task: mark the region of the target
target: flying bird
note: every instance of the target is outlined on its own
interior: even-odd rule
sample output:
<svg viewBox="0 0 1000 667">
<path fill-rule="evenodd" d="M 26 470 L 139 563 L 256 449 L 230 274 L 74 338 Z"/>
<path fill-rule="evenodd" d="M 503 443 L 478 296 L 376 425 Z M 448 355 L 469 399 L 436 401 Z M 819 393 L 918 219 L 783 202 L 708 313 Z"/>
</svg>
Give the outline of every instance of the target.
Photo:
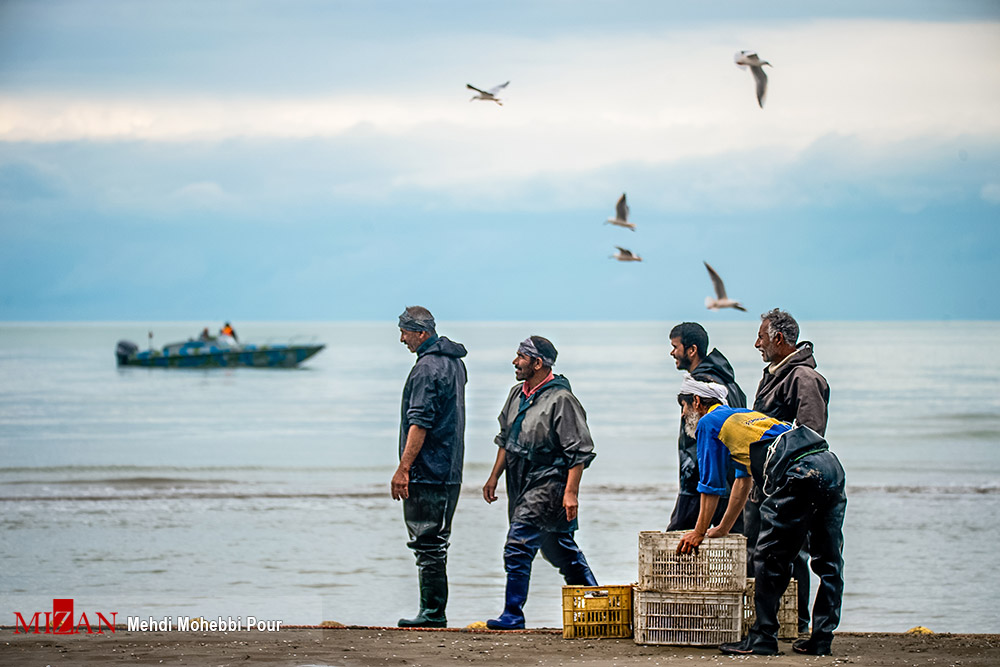
<svg viewBox="0 0 1000 667">
<path fill-rule="evenodd" d="M 616 207 L 616 214 L 615 218 L 608 218 L 605 224 L 609 223 L 618 226 L 624 227 L 634 231 L 636 227 L 635 224 L 628 221 L 629 209 L 626 200 L 626 195 L 624 192 L 621 197 L 617 202 Z"/>
<path fill-rule="evenodd" d="M 509 81 L 492 88 L 487 91 L 482 90 L 471 85 L 472 84 L 467 84 L 467 88 L 477 92 L 479 94 L 471 98 L 469 102 L 476 100 L 493 101 L 502 107 L 502 102 L 495 96 L 511 82 Z"/>
<path fill-rule="evenodd" d="M 717 310 L 721 308 L 730 307 L 746 313 L 746 309 L 742 304 L 727 297 L 725 287 L 721 278 L 715 270 L 706 262 L 704 262 L 713 283 L 716 298 L 706 297 L 705 302 L 706 308 L 710 310 Z"/>
<path fill-rule="evenodd" d="M 624 262 L 634 261 L 641 262 L 642 258 L 629 250 L 619 246 L 615 246 L 619 252 L 616 254 L 611 256 L 611 258 Z"/>
<path fill-rule="evenodd" d="M 763 108 L 766 96 L 767 82 L 767 77 L 763 69 L 764 65 L 772 66 L 769 62 L 761 60 L 755 52 L 745 50 L 735 53 L 734 60 L 737 65 L 744 69 L 749 67 L 756 83 L 756 93 L 759 106 Z"/>
</svg>

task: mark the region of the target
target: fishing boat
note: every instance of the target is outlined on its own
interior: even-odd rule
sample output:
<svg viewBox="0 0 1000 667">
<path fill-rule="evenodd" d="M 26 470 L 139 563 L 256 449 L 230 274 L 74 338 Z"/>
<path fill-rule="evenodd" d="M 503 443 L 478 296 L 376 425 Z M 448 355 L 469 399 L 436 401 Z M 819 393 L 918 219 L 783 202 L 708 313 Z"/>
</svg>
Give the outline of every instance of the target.
<svg viewBox="0 0 1000 667">
<path fill-rule="evenodd" d="M 119 341 L 115 350 L 118 366 L 174 367 L 181 368 L 245 367 L 294 367 L 321 351 L 325 346 L 321 344 L 241 344 L 231 336 L 222 336 L 194 339 L 166 345 L 159 349 L 140 350 L 135 343 L 125 340 Z"/>
</svg>

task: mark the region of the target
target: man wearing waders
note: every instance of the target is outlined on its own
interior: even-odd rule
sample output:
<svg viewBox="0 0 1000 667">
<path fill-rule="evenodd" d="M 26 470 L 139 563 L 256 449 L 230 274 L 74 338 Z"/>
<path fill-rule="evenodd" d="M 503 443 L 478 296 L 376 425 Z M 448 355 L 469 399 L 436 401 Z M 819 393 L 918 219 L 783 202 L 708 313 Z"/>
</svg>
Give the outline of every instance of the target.
<svg viewBox="0 0 1000 667">
<path fill-rule="evenodd" d="M 706 539 L 725 536 L 742 510 L 750 489 L 748 471 L 765 496 L 760 508 L 760 527 L 754 571 L 756 619 L 745 641 L 720 645 L 722 653 L 777 655 L 778 605 L 791 577 L 791 565 L 809 535 L 813 570 L 821 579 L 812 612 L 813 625 L 811 637 L 794 642 L 793 651 L 814 655 L 830 655 L 834 631 L 839 623 L 843 591 L 843 526 L 846 504 L 844 469 L 823 438 L 806 426 L 793 427 L 756 411 L 725 407 L 726 388 L 719 384 L 694 380 L 690 375 L 685 378 L 678 396 L 684 427 L 695 434 L 698 446 L 702 510 L 695 529 L 682 537 L 677 552 L 690 553 Z M 709 528 L 729 468 L 736 470 L 736 481 L 722 521 L 715 528 Z"/>
<path fill-rule="evenodd" d="M 391 497 L 403 502 L 404 518 L 409 536 L 408 546 L 414 551 L 419 576 L 420 610 L 415 618 L 398 620 L 399 627 L 445 627 L 447 623 L 445 611 L 448 595 L 446 565 L 451 526 L 461 487 L 464 451 L 466 369 L 462 358 L 467 354 L 464 346 L 436 334 L 434 318 L 427 309 L 412 305 L 399 316 L 400 342 L 418 357 L 405 383 L 402 397 L 399 448 L 400 463 L 391 481 Z"/>
<path fill-rule="evenodd" d="M 516 379 L 522 381 L 512 388 L 499 417 L 500 432 L 495 439 L 498 451 L 493 469 L 483 489 L 484 498 L 489 504 L 495 501 L 499 477 L 506 472 L 509 526 L 504 552 L 506 582 L 504 610 L 499 617 L 487 621 L 487 628 L 503 630 L 523 629 L 526 625 L 523 610 L 527 597 L 532 563 L 538 551 L 561 572 L 567 585 L 597 585 L 588 563 L 574 539 L 579 506 L 578 495 L 583 471 L 595 456 L 584 409 L 572 393 L 568 379 L 551 371 L 558 353 L 550 341 L 537 335 L 522 342 L 513 361 Z"/>
</svg>

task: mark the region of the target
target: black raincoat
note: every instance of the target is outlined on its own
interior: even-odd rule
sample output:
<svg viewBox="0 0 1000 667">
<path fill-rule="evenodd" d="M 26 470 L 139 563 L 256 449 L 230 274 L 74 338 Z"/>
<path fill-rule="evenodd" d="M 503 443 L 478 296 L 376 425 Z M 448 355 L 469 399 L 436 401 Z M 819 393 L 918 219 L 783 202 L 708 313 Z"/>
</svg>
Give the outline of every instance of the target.
<svg viewBox="0 0 1000 667">
<path fill-rule="evenodd" d="M 790 578 L 792 565 L 807 539 L 812 570 L 820 578 L 812 610 L 812 632 L 808 642 L 828 650 L 840 618 L 843 590 L 843 525 L 847 502 L 843 467 L 822 436 L 806 426 L 798 426 L 779 436 L 766 450 L 763 463 L 756 464 L 760 457 L 751 446 L 751 471 L 766 496 L 760 506 L 760 530 L 754 558 L 756 622 L 750 632 L 749 642 L 769 650 L 777 650 L 778 610 L 781 596 Z M 800 624 L 809 619 L 808 609 L 800 610 Z M 799 604 L 808 605 L 808 597 Z"/>
<path fill-rule="evenodd" d="M 505 466 L 509 521 L 513 523 L 527 524 L 547 531 L 567 533 L 576 529 L 577 520 L 567 521 L 563 499 L 570 469 L 582 463 L 586 468 L 595 457 L 593 441 L 586 422 L 586 414 L 565 377 L 557 375 L 525 400 L 521 383 L 513 387 L 499 416 L 500 432 L 495 439 L 497 445 L 505 448 Z"/>
<path fill-rule="evenodd" d="M 746 408 L 746 396 L 735 380 L 735 376 L 732 366 L 716 347 L 712 350 L 691 373 L 696 380 L 716 382 L 728 387 L 727 406 L 737 408 Z M 686 435 L 683 420 L 680 425 L 679 442 L 679 481 L 681 494 L 699 495 L 698 489 L 699 475 L 697 453 L 697 440 Z"/>
<path fill-rule="evenodd" d="M 465 347 L 444 337 L 427 340 L 417 352 L 417 360 L 410 372 L 403 390 L 401 409 L 399 452 L 401 458 L 405 448 L 409 426 L 415 424 L 428 430 L 424 443 L 410 470 L 410 483 L 458 484 L 462 482 L 464 451 L 466 368 L 461 358 L 468 354 Z"/>
</svg>

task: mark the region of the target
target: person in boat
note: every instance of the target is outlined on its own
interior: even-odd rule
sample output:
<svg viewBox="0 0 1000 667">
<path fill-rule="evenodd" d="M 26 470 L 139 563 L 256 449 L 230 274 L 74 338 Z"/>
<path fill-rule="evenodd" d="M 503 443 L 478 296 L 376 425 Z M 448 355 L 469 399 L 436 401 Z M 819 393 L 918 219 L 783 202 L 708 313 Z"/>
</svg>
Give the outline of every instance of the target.
<svg viewBox="0 0 1000 667">
<path fill-rule="evenodd" d="M 210 333 L 208 327 L 204 327 L 202 331 L 199 336 L 199 340 L 205 342 L 210 342 L 216 339 Z"/>
<path fill-rule="evenodd" d="M 487 627 L 496 630 L 524 629 L 525 625 L 523 607 L 527 599 L 532 563 L 538 551 L 560 571 L 567 585 L 597 586 L 597 582 L 585 557 L 573 537 L 578 525 L 579 489 L 583 471 L 596 456 L 584 409 L 573 393 L 567 379 L 551 371 L 558 355 L 555 346 L 545 337 L 531 336 L 520 344 L 513 362 L 518 383 L 511 390 L 499 417 L 500 431 L 495 439 L 498 449 L 494 466 L 483 488 L 483 496 L 488 504 L 497 500 L 496 491 L 500 476 L 506 473 L 509 527 L 503 554 L 506 574 L 505 605 L 499 617 L 487 621 Z"/>
<path fill-rule="evenodd" d="M 792 564 L 809 536 L 812 567 L 820 581 L 812 611 L 813 624 L 811 637 L 794 642 L 793 651 L 813 655 L 830 655 L 834 631 L 839 624 L 843 592 L 843 526 L 847 501 L 844 469 L 824 438 L 807 426 L 794 426 L 758 412 L 725 406 L 727 387 L 715 382 L 700 382 L 687 374 L 678 395 L 684 428 L 696 436 L 700 469 L 701 510 L 695 528 L 680 539 L 678 553 L 691 553 L 706 539 L 726 536 L 742 511 L 753 481 L 761 488 L 764 498 L 760 506 L 760 529 L 754 566 L 756 619 L 745 641 L 720 645 L 722 653 L 777 655 L 778 609 L 792 572 Z M 735 469 L 736 477 L 722 521 L 713 528 L 710 523 L 720 497 L 726 491 L 727 469 Z"/>
<path fill-rule="evenodd" d="M 227 336 L 232 338 L 234 342 L 238 342 L 238 337 L 233 327 L 229 322 L 226 322 L 220 330 L 220 336 Z"/>
<path fill-rule="evenodd" d="M 464 346 L 436 333 L 435 319 L 428 309 L 411 305 L 399 316 L 400 342 L 418 357 L 405 382 L 402 398 L 399 440 L 399 465 L 391 480 L 391 497 L 402 501 L 404 518 L 409 537 L 408 545 L 414 553 L 418 572 L 420 595 L 420 608 L 416 617 L 398 619 L 399 627 L 445 627 L 448 590 L 446 565 L 452 521 L 460 494 L 464 457 L 466 367 L 462 359 L 468 353 Z"/>
</svg>

